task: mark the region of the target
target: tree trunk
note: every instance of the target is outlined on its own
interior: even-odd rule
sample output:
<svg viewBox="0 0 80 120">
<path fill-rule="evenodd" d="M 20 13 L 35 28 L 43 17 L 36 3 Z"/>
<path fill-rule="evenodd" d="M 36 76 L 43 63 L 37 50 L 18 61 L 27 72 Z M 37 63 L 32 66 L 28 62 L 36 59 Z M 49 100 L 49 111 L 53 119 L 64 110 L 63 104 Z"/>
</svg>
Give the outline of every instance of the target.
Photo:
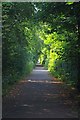
<svg viewBox="0 0 80 120">
<path fill-rule="evenodd" d="M 76 57 L 77 61 L 77 67 L 78 71 L 78 75 L 77 88 L 79 93 L 80 91 L 80 2 L 74 2 L 73 6 L 74 4 L 74 13 L 76 17 L 77 22 L 77 26 L 78 30 L 77 28 L 78 33 L 77 46 L 77 50 L 78 52 L 76 54 L 77 59 Z"/>
</svg>

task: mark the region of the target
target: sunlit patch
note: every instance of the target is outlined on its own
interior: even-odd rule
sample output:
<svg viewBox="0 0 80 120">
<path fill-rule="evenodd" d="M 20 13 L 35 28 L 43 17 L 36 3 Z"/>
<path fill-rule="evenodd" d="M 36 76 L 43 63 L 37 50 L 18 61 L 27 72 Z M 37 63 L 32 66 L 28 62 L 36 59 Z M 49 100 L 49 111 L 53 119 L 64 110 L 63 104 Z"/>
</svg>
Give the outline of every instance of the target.
<svg viewBox="0 0 80 120">
<path fill-rule="evenodd" d="M 55 98 L 60 97 L 60 94 L 46 94 L 45 97 L 48 98 Z"/>
<path fill-rule="evenodd" d="M 24 80 L 20 81 L 20 83 L 24 83 L 29 82 L 27 80 Z"/>
<path fill-rule="evenodd" d="M 59 94 L 45 94 L 48 96 L 57 96 Z"/>
<path fill-rule="evenodd" d="M 28 80 L 28 82 L 31 82 L 31 80 Z"/>
<path fill-rule="evenodd" d="M 59 81 L 55 81 L 43 80 L 28 80 L 28 82 L 39 83 L 51 83 L 56 84 L 60 84 L 63 83 Z"/>
<path fill-rule="evenodd" d="M 50 82 L 54 84 L 60 84 L 64 82 L 58 81 L 55 82 L 54 80 L 53 82 Z"/>
<path fill-rule="evenodd" d="M 75 88 L 73 87 L 70 89 L 75 90 Z"/>
<path fill-rule="evenodd" d="M 24 104 L 20 106 L 27 107 L 33 107 L 33 105 Z"/>
<path fill-rule="evenodd" d="M 66 105 L 71 105 L 73 102 L 69 100 L 67 100 L 63 103 Z"/>
<path fill-rule="evenodd" d="M 22 83 L 29 83 L 27 82 L 36 83 L 47 83 L 56 84 L 60 84 L 64 83 L 60 81 L 48 80 L 33 80 L 29 79 L 27 80 L 23 80 L 19 82 Z"/>
<path fill-rule="evenodd" d="M 43 111 L 48 112 L 50 112 L 50 110 L 45 108 L 44 107 Z"/>
</svg>

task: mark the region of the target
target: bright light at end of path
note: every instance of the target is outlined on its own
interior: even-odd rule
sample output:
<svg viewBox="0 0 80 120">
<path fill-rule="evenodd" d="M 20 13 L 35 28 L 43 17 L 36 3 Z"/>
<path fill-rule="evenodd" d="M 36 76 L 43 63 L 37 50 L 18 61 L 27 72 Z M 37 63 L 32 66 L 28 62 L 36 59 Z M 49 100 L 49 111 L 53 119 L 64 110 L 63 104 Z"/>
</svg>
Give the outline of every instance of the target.
<svg viewBox="0 0 80 120">
<path fill-rule="evenodd" d="M 36 69 L 35 71 L 35 69 L 32 71 L 43 72 L 48 72 L 50 70 L 42 70 Z"/>
</svg>

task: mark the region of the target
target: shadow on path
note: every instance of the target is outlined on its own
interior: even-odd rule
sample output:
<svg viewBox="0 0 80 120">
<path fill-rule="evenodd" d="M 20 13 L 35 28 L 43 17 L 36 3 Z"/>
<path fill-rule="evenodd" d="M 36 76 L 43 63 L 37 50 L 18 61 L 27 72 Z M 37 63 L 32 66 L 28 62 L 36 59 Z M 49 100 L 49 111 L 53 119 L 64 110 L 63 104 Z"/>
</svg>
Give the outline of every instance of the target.
<svg viewBox="0 0 80 120">
<path fill-rule="evenodd" d="M 2 115 L 3 113 L 3 118 L 78 118 L 78 114 L 76 110 L 77 109 L 76 107 L 74 108 L 71 102 L 64 91 L 64 84 L 59 81 L 53 80 L 53 79 L 50 75 L 48 71 L 49 70 L 45 70 L 44 67 L 37 66 L 32 72 L 26 79 L 21 81 L 16 85 L 15 85 L 7 96 L 3 97 L 3 108 Z"/>
</svg>

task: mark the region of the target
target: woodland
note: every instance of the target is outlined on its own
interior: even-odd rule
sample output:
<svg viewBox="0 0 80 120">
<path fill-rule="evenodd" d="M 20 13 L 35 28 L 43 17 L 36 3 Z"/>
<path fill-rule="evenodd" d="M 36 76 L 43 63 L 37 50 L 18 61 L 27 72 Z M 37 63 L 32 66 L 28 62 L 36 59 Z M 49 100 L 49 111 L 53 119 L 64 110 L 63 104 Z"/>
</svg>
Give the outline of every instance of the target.
<svg viewBox="0 0 80 120">
<path fill-rule="evenodd" d="M 6 92 L 8 87 L 14 84 L 25 77 L 26 76 L 34 69 L 38 60 L 39 60 L 42 65 L 47 69 L 48 69 L 53 76 L 66 83 L 77 88 L 80 93 L 80 77 L 79 73 L 80 63 L 79 65 L 80 57 L 80 14 L 79 16 L 80 10 L 80 2 L 3 2 L 2 5 L 2 57 L 2 75 L 3 81 L 2 79 L 3 90 L 3 94 Z"/>
</svg>

